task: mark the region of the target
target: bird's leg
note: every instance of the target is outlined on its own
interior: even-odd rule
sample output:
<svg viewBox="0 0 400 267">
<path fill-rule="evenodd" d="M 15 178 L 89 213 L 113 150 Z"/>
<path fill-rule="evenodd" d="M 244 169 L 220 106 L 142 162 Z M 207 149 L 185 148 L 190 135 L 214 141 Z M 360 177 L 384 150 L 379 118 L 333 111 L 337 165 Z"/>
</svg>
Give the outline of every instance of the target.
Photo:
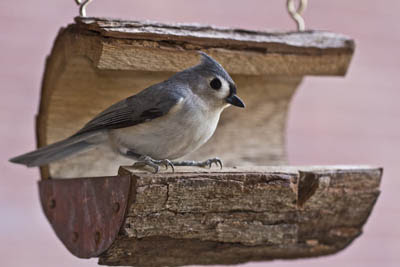
<svg viewBox="0 0 400 267">
<path fill-rule="evenodd" d="M 213 163 L 217 166 L 220 166 L 221 170 L 223 165 L 221 160 L 218 158 L 213 158 L 203 161 L 174 161 L 171 163 L 175 166 L 192 166 L 203 167 L 207 167 L 211 168 L 211 167 Z"/>
<path fill-rule="evenodd" d="M 159 160 L 152 159 L 151 157 L 143 155 L 141 156 L 133 152 L 129 151 L 126 152 L 127 156 L 133 157 L 137 157 L 135 158 L 139 160 L 133 164 L 133 167 L 141 167 L 148 166 L 154 169 L 154 173 L 158 173 L 159 169 L 160 164 L 161 165 L 165 166 L 166 170 L 170 166 L 173 172 L 175 171 L 174 166 L 171 161 L 167 159 Z"/>
</svg>

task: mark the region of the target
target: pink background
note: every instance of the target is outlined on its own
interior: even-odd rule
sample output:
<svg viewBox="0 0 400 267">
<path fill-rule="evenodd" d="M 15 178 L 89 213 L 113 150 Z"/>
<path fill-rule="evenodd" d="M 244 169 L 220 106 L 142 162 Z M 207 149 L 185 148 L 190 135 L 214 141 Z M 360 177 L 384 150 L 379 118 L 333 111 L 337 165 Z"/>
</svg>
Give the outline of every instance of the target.
<svg viewBox="0 0 400 267">
<path fill-rule="evenodd" d="M 305 16 L 308 28 L 340 32 L 351 36 L 356 40 L 357 48 L 347 78 L 317 77 L 306 78 L 293 99 L 288 126 L 288 151 L 291 164 L 371 164 L 385 167 L 381 195 L 364 229 L 364 234 L 344 251 L 336 255 L 322 258 L 291 261 L 276 261 L 272 263 L 253 263 L 246 266 L 391 266 L 400 266 L 400 192 L 400 164 L 399 160 L 400 146 L 399 104 L 400 94 L 400 24 L 398 16 L 400 0 L 376 1 L 321 0 L 311 1 Z M 57 239 L 41 211 L 37 189 L 38 171 L 7 163 L 8 158 L 34 148 L 34 117 L 38 108 L 39 93 L 45 58 L 49 54 L 51 46 L 59 28 L 71 22 L 77 11 L 74 1 L 26 0 L 0 0 L 0 123 L 0 171 L 2 175 L 0 181 L 0 266 L 96 266 L 97 259 L 85 260 L 77 259 L 69 253 Z M 284 1 L 249 0 L 245 1 L 219 0 L 185 1 L 140 0 L 130 1 L 125 0 L 107 1 L 96 0 L 88 9 L 88 15 L 177 22 L 196 22 L 261 30 L 270 29 L 293 30 L 295 26 L 286 14 Z"/>
</svg>

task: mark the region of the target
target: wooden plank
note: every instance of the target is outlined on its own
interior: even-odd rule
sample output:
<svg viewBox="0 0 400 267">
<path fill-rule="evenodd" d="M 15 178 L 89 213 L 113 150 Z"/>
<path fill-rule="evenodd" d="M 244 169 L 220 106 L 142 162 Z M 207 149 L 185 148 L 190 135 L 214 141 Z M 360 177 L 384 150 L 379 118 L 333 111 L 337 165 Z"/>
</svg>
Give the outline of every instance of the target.
<svg viewBox="0 0 400 267">
<path fill-rule="evenodd" d="M 274 33 L 222 28 L 192 24 L 170 24 L 91 18 L 75 18 L 81 34 L 86 30 L 97 33 L 102 37 L 102 52 L 94 61 L 99 69 L 166 71 L 179 71 L 196 63 L 197 57 L 193 50 L 202 50 L 209 53 L 224 65 L 231 74 L 262 75 L 344 75 L 347 69 L 354 51 L 354 41 L 348 37 L 334 33 L 317 31 Z"/>
<path fill-rule="evenodd" d="M 247 49 L 261 52 L 280 53 L 290 53 L 297 54 L 302 53 L 310 55 L 314 54 L 346 52 L 352 54 L 354 49 L 354 41 L 350 38 L 344 35 L 329 32 L 317 31 L 289 32 L 266 32 L 227 28 L 196 24 L 185 24 L 181 23 L 171 24 L 146 21 L 131 21 L 101 18 L 76 17 L 75 20 L 80 26 L 99 33 L 103 36 L 115 38 L 152 40 L 161 41 L 182 42 L 200 45 L 207 47 L 228 47 L 241 50 Z"/>
<path fill-rule="evenodd" d="M 334 253 L 344 248 L 361 234 L 362 227 L 368 217 L 379 194 L 379 186 L 382 173 L 382 169 L 365 166 L 334 166 L 330 167 L 264 167 L 230 168 L 209 171 L 204 169 L 178 168 L 175 173 L 165 172 L 156 175 L 126 167 L 120 168 L 120 175 L 130 175 L 135 185 L 132 194 L 135 198 L 129 209 L 122 230 L 113 245 L 100 258 L 100 264 L 109 265 L 156 266 L 172 266 L 202 264 L 234 264 L 253 261 L 319 256 Z M 300 190 L 313 192 L 305 199 L 301 199 Z M 315 182 L 311 184 L 305 183 L 305 176 L 312 176 Z"/>
</svg>

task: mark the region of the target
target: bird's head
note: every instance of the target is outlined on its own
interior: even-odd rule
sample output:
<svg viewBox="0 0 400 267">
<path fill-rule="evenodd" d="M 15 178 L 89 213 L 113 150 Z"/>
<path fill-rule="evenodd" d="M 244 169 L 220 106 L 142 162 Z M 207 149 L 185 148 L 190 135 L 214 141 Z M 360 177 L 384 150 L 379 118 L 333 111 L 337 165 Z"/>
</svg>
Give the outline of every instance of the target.
<svg viewBox="0 0 400 267">
<path fill-rule="evenodd" d="M 192 91 L 206 101 L 217 107 L 224 108 L 231 105 L 243 108 L 246 107 L 244 103 L 237 95 L 236 85 L 230 76 L 222 66 L 215 60 L 204 52 L 199 52 L 202 58 L 200 63 L 189 70 L 193 78 L 190 85 Z"/>
</svg>

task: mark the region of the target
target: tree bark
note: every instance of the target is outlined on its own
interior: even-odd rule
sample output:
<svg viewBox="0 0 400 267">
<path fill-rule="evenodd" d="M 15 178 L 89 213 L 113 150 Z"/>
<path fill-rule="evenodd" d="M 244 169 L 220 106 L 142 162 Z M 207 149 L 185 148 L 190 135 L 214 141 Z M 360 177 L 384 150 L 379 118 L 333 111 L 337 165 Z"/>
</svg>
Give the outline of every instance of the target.
<svg viewBox="0 0 400 267">
<path fill-rule="evenodd" d="M 99 263 L 105 265 L 156 266 L 172 266 L 202 264 L 234 264 L 252 261 L 320 256 L 334 253 L 346 247 L 362 232 L 362 227 L 367 219 L 379 194 L 379 186 L 382 170 L 365 166 L 353 167 L 342 167 L 315 167 L 311 168 L 279 167 L 224 168 L 220 171 L 209 172 L 200 169 L 180 168 L 174 173 L 166 172 L 155 175 L 125 167 L 120 168 L 120 175 L 131 175 L 133 180 L 132 199 L 121 231 L 111 248 L 101 255 Z"/>
</svg>

